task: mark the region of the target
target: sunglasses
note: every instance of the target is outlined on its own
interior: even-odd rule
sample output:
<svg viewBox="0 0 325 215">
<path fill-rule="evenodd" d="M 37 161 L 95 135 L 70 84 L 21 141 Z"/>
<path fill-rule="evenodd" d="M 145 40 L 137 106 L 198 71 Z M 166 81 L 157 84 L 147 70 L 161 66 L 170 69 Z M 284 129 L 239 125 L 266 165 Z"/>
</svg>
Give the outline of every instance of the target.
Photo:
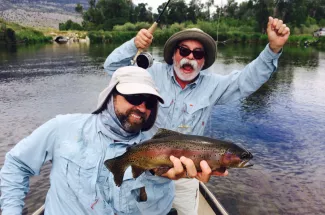
<svg viewBox="0 0 325 215">
<path fill-rule="evenodd" d="M 202 59 L 205 55 L 205 54 L 204 50 L 200 49 L 194 49 L 193 51 L 185 47 L 181 46 L 177 46 L 177 47 L 179 50 L 180 55 L 184 57 L 186 57 L 192 53 L 193 53 L 194 58 L 198 60 Z"/>
<path fill-rule="evenodd" d="M 146 94 L 134 94 L 128 95 L 122 94 L 118 92 L 117 93 L 122 96 L 131 104 L 135 106 L 137 106 L 145 102 L 145 104 L 146 108 L 151 110 L 155 108 L 156 108 L 157 104 L 157 98 L 155 96 Z"/>
</svg>

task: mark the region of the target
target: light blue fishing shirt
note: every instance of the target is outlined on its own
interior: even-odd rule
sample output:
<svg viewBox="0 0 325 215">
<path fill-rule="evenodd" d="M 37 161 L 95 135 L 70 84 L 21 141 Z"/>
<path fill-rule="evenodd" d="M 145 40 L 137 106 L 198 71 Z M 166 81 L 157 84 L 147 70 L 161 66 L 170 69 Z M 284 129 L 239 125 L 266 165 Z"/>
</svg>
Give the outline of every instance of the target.
<svg viewBox="0 0 325 215">
<path fill-rule="evenodd" d="M 257 90 L 271 77 L 272 73 L 276 71 L 279 57 L 281 53 L 275 54 L 267 45 L 257 58 L 241 70 L 236 70 L 228 75 L 220 75 L 215 73 L 211 68 L 201 71 L 198 78 L 192 83 L 187 85 L 183 90 L 174 77 L 173 66 L 166 63 L 155 62 L 148 70 L 152 76 L 165 102 L 164 104 L 159 103 L 158 117 L 153 128 L 145 134 L 151 136 L 156 132 L 158 128 L 165 128 L 187 134 L 203 135 L 208 119 L 215 105 L 220 105 L 235 101 L 244 98 L 248 96 Z M 107 58 L 104 64 L 104 68 L 110 75 L 119 67 L 130 65 L 131 60 L 137 51 L 133 38 L 114 50 Z"/>
<path fill-rule="evenodd" d="M 115 186 L 112 173 L 107 170 L 103 163 L 107 159 L 122 155 L 129 145 L 142 141 L 144 135 L 138 135 L 127 143 L 115 142 L 103 134 L 97 125 L 98 115 L 84 114 L 74 114 L 70 115 L 60 115 L 44 124 L 37 129 L 29 136 L 21 141 L 10 151 L 6 155 L 5 163 L 1 170 L 1 201 L 2 215 L 20 215 L 24 206 L 24 199 L 29 189 L 29 176 L 39 175 L 42 165 L 47 161 L 52 161 L 52 167 L 50 177 L 50 188 L 46 196 L 45 209 L 45 214 L 54 215 L 92 214 L 109 215 L 119 214 L 124 215 L 156 214 L 163 215 L 167 214 L 171 207 L 174 196 L 174 183 L 166 178 L 153 176 L 147 171 L 136 179 L 132 178 L 131 167 L 126 170 L 121 187 Z M 148 199 L 144 202 L 139 201 L 139 191 L 140 187 L 145 187 Z"/>
</svg>

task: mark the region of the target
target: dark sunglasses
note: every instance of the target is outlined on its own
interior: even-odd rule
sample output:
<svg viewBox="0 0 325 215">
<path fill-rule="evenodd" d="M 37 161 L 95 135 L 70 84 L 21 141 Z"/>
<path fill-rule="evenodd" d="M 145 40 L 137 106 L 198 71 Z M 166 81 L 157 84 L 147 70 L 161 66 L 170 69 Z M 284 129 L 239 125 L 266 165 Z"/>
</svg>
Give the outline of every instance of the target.
<svg viewBox="0 0 325 215">
<path fill-rule="evenodd" d="M 177 47 L 179 50 L 180 55 L 184 57 L 186 57 L 192 53 L 193 53 L 194 58 L 198 60 L 202 59 L 205 55 L 205 54 L 204 50 L 200 49 L 194 49 L 193 51 L 185 47 L 181 46 L 177 46 Z"/>
<path fill-rule="evenodd" d="M 135 106 L 137 106 L 145 102 L 145 104 L 146 108 L 151 110 L 155 108 L 156 108 L 157 104 L 157 100 L 158 101 L 156 97 L 152 95 L 146 94 L 134 94 L 128 95 L 122 94 L 118 92 L 116 93 L 122 96 L 131 104 Z"/>
</svg>

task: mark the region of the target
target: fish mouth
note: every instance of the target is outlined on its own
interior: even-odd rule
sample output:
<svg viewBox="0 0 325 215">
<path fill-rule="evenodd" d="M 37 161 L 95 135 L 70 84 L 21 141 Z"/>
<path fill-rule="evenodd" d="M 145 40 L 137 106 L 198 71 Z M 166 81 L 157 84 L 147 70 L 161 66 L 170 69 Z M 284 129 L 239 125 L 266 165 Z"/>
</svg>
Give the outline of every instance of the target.
<svg viewBox="0 0 325 215">
<path fill-rule="evenodd" d="M 249 160 L 244 160 L 238 164 L 238 167 L 241 168 L 246 168 L 251 167 L 255 164 L 249 163 Z"/>
</svg>

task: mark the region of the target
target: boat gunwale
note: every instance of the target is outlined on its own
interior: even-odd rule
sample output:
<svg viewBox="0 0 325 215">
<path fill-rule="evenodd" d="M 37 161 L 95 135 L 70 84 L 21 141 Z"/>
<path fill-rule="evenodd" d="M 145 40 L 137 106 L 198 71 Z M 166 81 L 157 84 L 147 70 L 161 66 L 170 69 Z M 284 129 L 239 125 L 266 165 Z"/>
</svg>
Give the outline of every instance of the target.
<svg viewBox="0 0 325 215">
<path fill-rule="evenodd" d="M 229 215 L 227 211 L 225 209 L 221 204 L 211 192 L 203 182 L 200 182 L 199 184 L 199 188 L 200 192 L 211 208 L 215 213 L 217 215 Z"/>
</svg>

